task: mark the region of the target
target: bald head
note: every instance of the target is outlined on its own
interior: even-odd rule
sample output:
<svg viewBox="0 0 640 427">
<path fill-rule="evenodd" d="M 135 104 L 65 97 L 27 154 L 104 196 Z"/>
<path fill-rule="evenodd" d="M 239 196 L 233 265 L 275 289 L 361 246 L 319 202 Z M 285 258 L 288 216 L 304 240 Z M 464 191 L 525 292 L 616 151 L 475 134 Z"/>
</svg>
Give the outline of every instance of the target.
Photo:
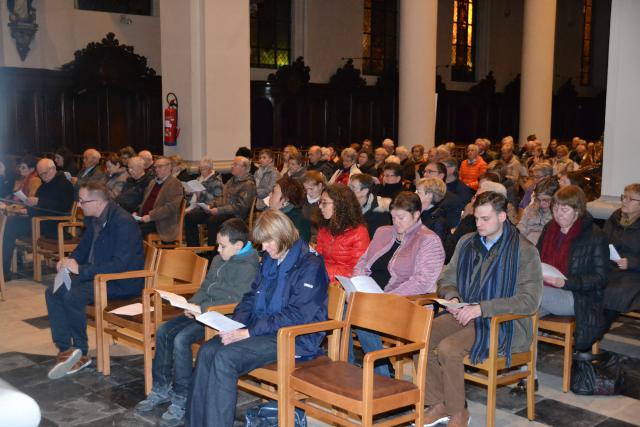
<svg viewBox="0 0 640 427">
<path fill-rule="evenodd" d="M 56 174 L 56 169 L 55 164 L 53 160 L 48 158 L 44 158 L 39 160 L 36 166 L 36 170 L 42 181 L 46 183 L 50 182 L 54 178 Z"/>
<path fill-rule="evenodd" d="M 144 168 L 146 169 L 152 166 L 153 164 L 153 156 L 151 152 L 147 150 L 143 150 L 138 153 L 138 157 L 140 157 L 144 162 Z"/>
<path fill-rule="evenodd" d="M 315 164 L 316 164 L 321 160 L 322 156 L 322 151 L 320 146 L 314 145 L 309 148 L 308 152 L 308 156 L 310 163 Z"/>
<path fill-rule="evenodd" d="M 89 168 L 94 167 L 99 163 L 101 156 L 99 152 L 95 149 L 91 148 L 86 150 L 85 150 L 83 154 L 83 164 L 84 168 Z"/>
</svg>

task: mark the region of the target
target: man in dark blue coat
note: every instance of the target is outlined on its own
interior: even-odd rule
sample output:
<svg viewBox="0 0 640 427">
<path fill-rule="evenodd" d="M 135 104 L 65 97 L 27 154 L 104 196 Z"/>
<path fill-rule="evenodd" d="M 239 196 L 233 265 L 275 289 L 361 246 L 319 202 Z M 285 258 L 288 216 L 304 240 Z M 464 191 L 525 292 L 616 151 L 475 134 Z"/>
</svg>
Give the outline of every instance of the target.
<svg viewBox="0 0 640 427">
<path fill-rule="evenodd" d="M 96 274 L 120 273 L 144 268 L 144 259 L 141 234 L 139 228 L 132 216 L 109 200 L 109 194 L 104 184 L 91 181 L 81 185 L 79 193 L 79 203 L 85 215 L 85 229 L 80 243 L 70 256 L 59 261 L 57 267 L 59 271 L 67 269 L 71 279 L 71 286 L 62 285 L 54 292 L 53 288 L 47 288 L 45 295 L 53 341 L 60 351 L 56 364 L 49 373 L 49 378 L 54 379 L 76 372 L 91 364 L 91 360 L 88 356 L 88 342 L 86 326 L 85 306 L 93 302 L 93 281 Z M 144 284 L 142 279 L 128 279 L 111 282 L 108 287 L 108 299 L 121 299 L 140 295 Z"/>
</svg>

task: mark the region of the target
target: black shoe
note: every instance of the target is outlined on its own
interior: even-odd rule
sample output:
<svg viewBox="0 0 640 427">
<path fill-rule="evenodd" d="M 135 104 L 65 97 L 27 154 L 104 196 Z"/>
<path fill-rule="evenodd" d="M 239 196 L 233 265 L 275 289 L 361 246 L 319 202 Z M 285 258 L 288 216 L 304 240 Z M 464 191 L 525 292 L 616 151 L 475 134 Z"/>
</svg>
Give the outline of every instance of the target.
<svg viewBox="0 0 640 427">
<path fill-rule="evenodd" d="M 520 380 L 516 385 L 515 387 L 511 389 L 510 394 L 515 395 L 521 395 L 526 394 L 527 390 L 527 385 L 525 381 L 526 380 Z M 535 379 L 534 388 L 534 392 L 538 392 L 539 385 L 538 380 L 539 379 Z"/>
</svg>

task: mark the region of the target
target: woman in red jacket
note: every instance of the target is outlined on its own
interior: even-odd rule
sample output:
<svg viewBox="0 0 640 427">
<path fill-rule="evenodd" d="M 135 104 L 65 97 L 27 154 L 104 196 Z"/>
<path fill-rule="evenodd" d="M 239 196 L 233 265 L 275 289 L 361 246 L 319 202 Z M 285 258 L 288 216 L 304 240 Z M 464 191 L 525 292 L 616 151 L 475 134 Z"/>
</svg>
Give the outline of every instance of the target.
<svg viewBox="0 0 640 427">
<path fill-rule="evenodd" d="M 323 256 L 326 268 L 331 281 L 335 280 L 335 275 L 351 277 L 356 263 L 368 247 L 370 240 L 364 221 L 360 205 L 357 200 L 355 195 L 346 185 L 336 184 L 327 187 L 322 193 L 319 204 L 323 218 L 321 222 L 317 238 L 317 252 Z"/>
</svg>

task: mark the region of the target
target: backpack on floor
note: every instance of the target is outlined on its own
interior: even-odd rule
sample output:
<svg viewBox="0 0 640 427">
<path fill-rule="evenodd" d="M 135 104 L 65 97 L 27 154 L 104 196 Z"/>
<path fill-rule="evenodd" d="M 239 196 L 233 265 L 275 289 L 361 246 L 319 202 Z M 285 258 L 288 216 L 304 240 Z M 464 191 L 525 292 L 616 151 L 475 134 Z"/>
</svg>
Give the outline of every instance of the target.
<svg viewBox="0 0 640 427">
<path fill-rule="evenodd" d="M 594 355 L 587 353 L 582 353 L 576 352 L 573 356 L 573 363 L 571 371 L 571 391 L 576 394 L 581 395 L 617 395 L 622 393 L 625 386 L 625 373 L 620 362 L 619 356 L 613 353 L 606 352 L 602 354 Z"/>
<path fill-rule="evenodd" d="M 278 427 L 278 406 L 276 401 L 269 401 L 269 402 L 250 408 L 246 411 L 245 418 L 245 427 Z M 298 408 L 295 408 L 295 427 L 307 427 L 307 420 L 304 411 Z"/>
</svg>

